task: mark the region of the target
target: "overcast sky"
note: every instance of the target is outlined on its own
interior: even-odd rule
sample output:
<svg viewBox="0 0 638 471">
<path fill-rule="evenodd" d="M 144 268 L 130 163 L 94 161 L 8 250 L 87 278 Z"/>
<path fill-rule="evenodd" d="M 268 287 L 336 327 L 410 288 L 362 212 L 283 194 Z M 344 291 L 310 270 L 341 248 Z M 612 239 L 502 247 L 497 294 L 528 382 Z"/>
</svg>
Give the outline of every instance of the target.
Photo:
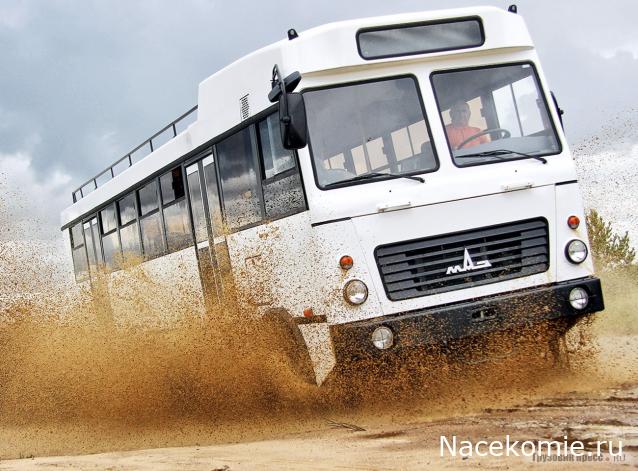
<svg viewBox="0 0 638 471">
<path fill-rule="evenodd" d="M 394 0 L 254 1 L 182 0 L 178 2 L 142 0 L 0 0 L 0 214 L 21 214 L 26 206 L 48 223 L 57 224 L 60 210 L 71 201 L 70 190 L 108 165 L 196 103 L 198 82 L 241 56 L 284 37 L 287 29 L 293 27 L 300 31 L 331 21 L 394 13 L 483 4 L 489 2 L 466 0 Z M 638 105 L 638 37 L 635 19 L 638 15 L 638 0 L 524 0 L 517 2 L 537 46 L 548 81 L 565 111 L 567 138 L 575 145 L 595 141 L 599 147 L 618 140 L 638 141 L 633 126 Z M 622 135 L 596 141 L 603 126 L 617 126 L 619 122 L 626 128 Z M 15 191 L 40 191 L 38 196 L 23 197 L 23 205 L 16 205 L 10 194 Z M 510 2 L 494 0 L 491 4 L 506 8 Z"/>
</svg>

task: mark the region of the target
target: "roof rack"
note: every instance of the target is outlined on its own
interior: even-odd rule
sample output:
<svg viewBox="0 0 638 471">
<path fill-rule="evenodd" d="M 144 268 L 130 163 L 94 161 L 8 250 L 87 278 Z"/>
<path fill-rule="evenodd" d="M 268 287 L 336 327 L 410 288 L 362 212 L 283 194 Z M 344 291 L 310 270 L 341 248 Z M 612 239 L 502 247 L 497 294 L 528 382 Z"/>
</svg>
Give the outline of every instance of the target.
<svg viewBox="0 0 638 471">
<path fill-rule="evenodd" d="M 180 125 L 180 134 L 193 121 L 194 115 L 198 107 L 196 105 L 173 121 L 122 157 L 107 168 L 82 184 L 82 185 L 72 192 L 73 202 L 75 203 L 134 164 L 140 161 L 162 145 L 176 137 L 178 133 L 178 125 Z M 191 121 L 186 119 L 191 117 Z"/>
</svg>

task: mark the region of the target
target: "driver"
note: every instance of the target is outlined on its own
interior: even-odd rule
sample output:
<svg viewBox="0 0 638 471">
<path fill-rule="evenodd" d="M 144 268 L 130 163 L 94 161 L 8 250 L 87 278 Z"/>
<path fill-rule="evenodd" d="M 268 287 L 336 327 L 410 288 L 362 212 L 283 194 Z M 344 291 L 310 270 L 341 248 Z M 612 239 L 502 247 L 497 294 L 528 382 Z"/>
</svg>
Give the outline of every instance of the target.
<svg viewBox="0 0 638 471">
<path fill-rule="evenodd" d="M 451 123 L 445 127 L 449 142 L 453 150 L 457 150 L 464 141 L 482 131 L 480 128 L 469 126 L 469 121 L 471 114 L 469 104 L 462 100 L 457 100 L 450 109 Z M 464 144 L 463 147 L 471 147 L 490 142 L 490 137 L 486 134 L 477 137 Z"/>
</svg>

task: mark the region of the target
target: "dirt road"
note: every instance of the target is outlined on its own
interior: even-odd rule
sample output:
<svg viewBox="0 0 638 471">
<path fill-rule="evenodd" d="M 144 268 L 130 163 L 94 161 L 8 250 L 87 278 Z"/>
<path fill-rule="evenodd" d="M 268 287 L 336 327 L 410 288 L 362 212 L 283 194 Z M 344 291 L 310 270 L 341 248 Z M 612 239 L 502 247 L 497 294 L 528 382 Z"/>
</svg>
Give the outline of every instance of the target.
<svg viewBox="0 0 638 471">
<path fill-rule="evenodd" d="M 311 469 L 394 470 L 439 468 L 444 469 L 522 469 L 536 464 L 546 466 L 550 464 L 533 462 L 534 458 L 519 456 L 496 458 L 452 456 L 446 447 L 444 456 L 440 456 L 440 436 L 444 434 L 450 442 L 455 435 L 460 440 L 505 441 L 507 433 L 514 440 L 563 439 L 583 441 L 586 445 L 584 453 L 595 453 L 595 441 L 613 442 L 613 452 L 618 453 L 617 444 L 622 440 L 624 453 L 616 459 L 604 451 L 600 462 L 587 462 L 590 466 L 600 469 L 616 466 L 619 470 L 637 466 L 638 438 L 638 385 L 625 385 L 619 388 L 576 392 L 532 400 L 505 408 L 485 409 L 478 413 L 445 419 L 428 420 L 423 417 L 384 421 L 376 418 L 367 423 L 363 418 L 357 423 L 313 423 L 306 432 L 299 432 L 274 440 L 206 446 L 154 449 L 69 457 L 53 457 L 5 461 L 0 464 L 1 470 L 43 470 L 48 469 L 99 470 L 234 470 Z M 581 462 L 551 463 L 561 469 L 584 469 Z"/>
</svg>

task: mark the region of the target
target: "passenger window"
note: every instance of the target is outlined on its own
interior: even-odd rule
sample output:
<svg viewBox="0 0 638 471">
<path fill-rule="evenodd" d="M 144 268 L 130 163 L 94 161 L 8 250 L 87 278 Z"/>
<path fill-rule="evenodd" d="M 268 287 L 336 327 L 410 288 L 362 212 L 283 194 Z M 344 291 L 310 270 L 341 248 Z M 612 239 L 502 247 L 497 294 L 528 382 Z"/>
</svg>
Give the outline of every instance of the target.
<svg viewBox="0 0 638 471">
<path fill-rule="evenodd" d="M 163 254 L 164 250 L 164 241 L 159 212 L 156 212 L 141 219 L 140 224 L 144 254 L 146 259 L 150 259 L 155 258 Z"/>
<path fill-rule="evenodd" d="M 196 163 L 186 168 L 187 178 L 191 203 L 191 208 L 195 232 L 196 242 L 202 242 L 208 240 L 207 224 L 204 206 L 202 190 L 200 180 L 200 174 L 198 168 L 198 163 Z"/>
<path fill-rule="evenodd" d="M 99 237 L 97 229 L 97 219 L 93 218 L 91 221 L 84 224 L 84 234 L 88 257 L 89 267 L 91 274 L 96 273 L 99 261 L 101 261 L 100 250 L 98 249 L 99 245 Z"/>
<path fill-rule="evenodd" d="M 160 177 L 160 185 L 163 204 L 164 228 L 166 234 L 167 248 L 170 253 L 187 247 L 192 244 L 192 237 L 186 199 L 184 198 L 185 194 L 181 167 L 178 167 Z"/>
<path fill-rule="evenodd" d="M 156 180 L 153 180 L 138 191 L 139 199 L 140 211 L 140 215 L 143 216 L 157 209 L 158 209 L 158 203 L 157 184 Z"/>
<path fill-rule="evenodd" d="M 112 204 L 100 212 L 100 216 L 102 227 L 102 233 L 105 234 L 109 233 L 114 230 L 115 230 L 117 225 L 116 222 L 115 206 Z"/>
<path fill-rule="evenodd" d="M 177 167 L 170 172 L 163 175 L 160 179 L 163 205 L 182 198 L 185 194 L 181 170 L 181 167 Z"/>
<path fill-rule="evenodd" d="M 135 194 L 131 193 L 123 198 L 118 202 L 119 217 L 121 226 L 124 226 L 135 219 L 136 219 L 135 200 Z"/>
<path fill-rule="evenodd" d="M 209 215 L 212 226 L 213 234 L 215 236 L 221 235 L 223 231 L 222 228 L 223 223 L 222 220 L 221 209 L 216 172 L 216 168 L 214 162 L 214 157 L 211 155 L 203 159 L 202 163 L 203 165 L 207 198 L 209 209 Z"/>
<path fill-rule="evenodd" d="M 122 255 L 124 260 L 141 256 L 141 246 L 137 223 L 136 197 L 135 192 L 133 192 L 118 201 L 117 205 L 120 224 L 120 238 L 122 251 Z"/>
<path fill-rule="evenodd" d="M 169 206 L 164 208 L 164 216 L 168 250 L 172 252 L 185 248 L 192 244 L 192 240 L 186 200 L 182 200 Z"/>
<path fill-rule="evenodd" d="M 149 260 L 162 255 L 165 250 L 163 234 L 159 210 L 159 200 L 157 180 L 153 180 L 138 190 L 138 196 L 140 220 L 140 227 L 142 246 L 145 259 Z"/>
<path fill-rule="evenodd" d="M 102 242 L 104 257 L 104 261 L 107 268 L 112 270 L 116 268 L 117 263 L 119 263 L 119 258 L 121 257 L 120 246 L 117 231 L 113 231 L 113 232 L 107 235 L 102 235 Z"/>
<path fill-rule="evenodd" d="M 263 190 L 266 218 L 272 219 L 284 216 L 305 209 L 305 201 L 302 186 L 293 151 L 284 149 L 282 145 L 277 114 L 273 114 L 259 123 L 259 137 L 261 154 L 264 172 Z"/>
<path fill-rule="evenodd" d="M 279 125 L 278 114 L 273 114 L 259 123 L 259 132 L 264 173 L 265 180 L 295 167 L 294 154 L 289 150 L 284 149 L 281 140 Z"/>
<path fill-rule="evenodd" d="M 77 282 L 83 281 L 87 279 L 89 274 L 89 271 L 87 258 L 82 231 L 82 224 L 80 223 L 71 228 L 70 234 L 71 234 L 72 257 L 73 261 L 75 277 Z"/>
<path fill-rule="evenodd" d="M 250 128 L 245 128 L 216 145 L 219 162 L 223 200 L 227 224 L 233 230 L 260 221 L 262 216 L 257 161 L 254 154 L 254 138 Z"/>
<path fill-rule="evenodd" d="M 120 235 L 123 255 L 124 259 L 141 255 L 141 250 L 137 222 L 134 222 L 120 229 Z"/>
<path fill-rule="evenodd" d="M 119 258 L 121 255 L 119 240 L 117 230 L 117 222 L 115 204 L 112 204 L 100 212 L 100 218 L 102 229 L 102 246 L 105 266 L 109 269 L 112 270 L 116 268 L 116 262 L 119 262 Z"/>
</svg>

